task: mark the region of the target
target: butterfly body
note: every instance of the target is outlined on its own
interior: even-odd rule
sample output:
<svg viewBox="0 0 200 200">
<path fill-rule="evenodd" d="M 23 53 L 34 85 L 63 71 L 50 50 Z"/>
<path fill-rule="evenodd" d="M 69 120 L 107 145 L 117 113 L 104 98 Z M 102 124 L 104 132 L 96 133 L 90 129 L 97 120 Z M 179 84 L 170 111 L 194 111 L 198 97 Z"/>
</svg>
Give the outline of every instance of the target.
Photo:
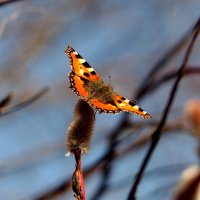
<svg viewBox="0 0 200 200">
<path fill-rule="evenodd" d="M 102 112 L 107 113 L 111 113 L 115 114 L 121 112 L 122 110 L 128 112 L 143 116 L 145 118 L 151 118 L 151 115 L 149 114 L 133 102 L 113 91 L 113 88 L 109 85 L 103 82 L 101 78 L 87 62 L 82 56 L 71 47 L 69 47 L 65 50 L 69 57 L 71 70 L 68 76 L 69 78 L 69 87 L 79 96 L 84 100 L 88 102 L 92 107 L 100 113 Z"/>
</svg>

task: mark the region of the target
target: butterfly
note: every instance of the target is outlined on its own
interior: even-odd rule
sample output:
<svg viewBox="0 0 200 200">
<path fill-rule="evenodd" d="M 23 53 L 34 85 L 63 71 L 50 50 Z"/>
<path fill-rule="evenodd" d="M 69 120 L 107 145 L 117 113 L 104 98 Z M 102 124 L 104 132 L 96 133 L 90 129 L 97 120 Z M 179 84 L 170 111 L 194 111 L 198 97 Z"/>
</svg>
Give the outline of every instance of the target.
<svg viewBox="0 0 200 200">
<path fill-rule="evenodd" d="M 65 51 L 69 58 L 71 71 L 68 75 L 69 81 L 69 87 L 73 91 L 84 100 L 88 102 L 90 106 L 100 113 L 109 113 L 116 114 L 122 111 L 124 111 L 132 113 L 143 116 L 145 118 L 151 118 L 151 115 L 146 112 L 135 103 L 131 101 L 117 93 L 113 91 L 113 88 L 109 85 L 103 82 L 101 78 L 83 57 L 71 47 L 69 45 Z"/>
</svg>

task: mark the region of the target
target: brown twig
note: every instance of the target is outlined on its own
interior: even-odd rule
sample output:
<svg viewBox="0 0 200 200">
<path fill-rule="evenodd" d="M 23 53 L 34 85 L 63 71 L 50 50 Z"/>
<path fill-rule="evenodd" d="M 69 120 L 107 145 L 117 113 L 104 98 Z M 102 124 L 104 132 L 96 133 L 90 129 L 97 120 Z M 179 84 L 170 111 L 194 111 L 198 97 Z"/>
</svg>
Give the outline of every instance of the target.
<svg viewBox="0 0 200 200">
<path fill-rule="evenodd" d="M 23 108 L 31 104 L 37 100 L 46 93 L 49 89 L 48 87 L 45 87 L 38 92 L 32 96 L 25 100 L 20 102 L 20 103 L 7 107 L 0 112 L 0 117 L 11 113 Z"/>
<path fill-rule="evenodd" d="M 23 1 L 21 0 L 4 0 L 0 2 L 0 7 L 8 4 L 13 3 L 20 1 Z"/>
<path fill-rule="evenodd" d="M 151 70 L 144 79 L 142 83 L 141 82 L 141 87 L 139 88 L 137 93 L 136 94 L 136 99 L 140 99 L 143 95 L 143 94 L 146 90 L 146 86 L 147 88 L 151 81 L 154 81 L 154 79 L 157 73 L 164 68 L 169 61 L 178 53 L 180 52 L 180 51 L 186 44 L 190 38 L 192 33 L 193 33 L 194 27 L 194 25 L 176 44 L 170 49 L 166 52 L 164 56 L 159 59 L 159 60 L 151 69 Z"/>
<path fill-rule="evenodd" d="M 137 189 L 142 178 L 145 170 L 156 147 L 158 143 L 162 133 L 162 129 L 165 123 L 167 118 L 175 96 L 177 90 L 181 79 L 183 75 L 183 71 L 187 64 L 196 40 L 200 31 L 200 20 L 199 18 L 193 30 L 191 37 L 192 38 L 186 51 L 183 61 L 182 65 L 181 65 L 179 70 L 177 73 L 177 77 L 170 93 L 169 98 L 167 102 L 166 106 L 164 110 L 163 115 L 159 124 L 157 128 L 153 134 L 152 139 L 150 146 L 138 172 L 135 180 L 128 197 L 128 200 L 134 200 L 136 199 L 136 195 Z"/>
<path fill-rule="evenodd" d="M 169 174 L 179 173 L 187 167 L 192 165 L 194 163 L 190 162 L 184 162 L 180 163 L 171 163 L 168 165 L 159 166 L 152 169 L 147 170 L 144 175 L 146 179 L 151 179 L 155 177 L 162 176 L 169 176 Z M 117 182 L 116 182 L 110 186 L 110 190 L 112 190 L 108 192 L 114 192 L 114 190 L 118 190 L 127 187 L 129 185 L 130 175 L 126 176 L 128 177 L 124 177 Z M 148 199 L 150 198 L 146 198 L 144 199 Z"/>
<path fill-rule="evenodd" d="M 143 97 L 149 93 L 152 92 L 164 83 L 169 81 L 176 77 L 177 75 L 178 70 L 174 70 L 172 71 L 167 73 L 162 76 L 157 80 L 152 80 L 148 85 L 147 84 L 145 88 L 143 88 L 143 92 L 142 95 Z M 197 67 L 187 66 L 188 67 L 184 69 L 183 74 L 185 76 L 193 75 L 198 74 L 199 76 L 200 72 L 200 68 Z"/>
<path fill-rule="evenodd" d="M 14 94 L 10 93 L 0 101 L 0 113 L 3 112 L 3 109 L 8 106 L 13 98 L 13 95 Z"/>
</svg>

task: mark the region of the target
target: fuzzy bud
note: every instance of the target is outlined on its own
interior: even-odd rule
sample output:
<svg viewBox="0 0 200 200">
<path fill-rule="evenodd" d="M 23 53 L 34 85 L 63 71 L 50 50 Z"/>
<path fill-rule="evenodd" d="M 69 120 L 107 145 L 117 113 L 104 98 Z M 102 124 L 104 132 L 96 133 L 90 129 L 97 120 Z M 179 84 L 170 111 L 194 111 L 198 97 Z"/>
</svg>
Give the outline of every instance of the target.
<svg viewBox="0 0 200 200">
<path fill-rule="evenodd" d="M 174 191 L 174 200 L 199 200 L 200 198 L 200 167 L 198 166 L 193 166 L 185 170 L 182 174 L 181 179 L 177 185 Z"/>
<path fill-rule="evenodd" d="M 194 100 L 196 99 L 192 100 L 191 100 L 186 103 L 184 109 L 184 113 L 186 121 L 185 122 L 186 126 L 189 127 L 190 130 L 192 130 L 193 137 L 194 135 L 199 141 L 200 139 L 200 100 Z"/>
<path fill-rule="evenodd" d="M 80 149 L 82 153 L 84 153 L 88 152 L 92 134 L 93 126 L 95 118 L 95 116 L 93 108 L 91 108 L 87 102 L 81 99 L 80 99 L 76 105 L 74 115 L 72 121 L 69 126 L 68 131 L 68 136 L 66 146 L 67 144 L 67 150 L 68 152 L 72 152 L 77 149 Z"/>
</svg>

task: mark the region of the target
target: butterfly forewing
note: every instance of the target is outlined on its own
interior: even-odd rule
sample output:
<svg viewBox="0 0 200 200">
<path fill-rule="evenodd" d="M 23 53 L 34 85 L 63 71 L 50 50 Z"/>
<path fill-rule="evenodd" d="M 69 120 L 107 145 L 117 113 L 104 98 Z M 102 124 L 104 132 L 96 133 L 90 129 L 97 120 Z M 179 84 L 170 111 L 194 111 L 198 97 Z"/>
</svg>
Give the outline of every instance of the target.
<svg viewBox="0 0 200 200">
<path fill-rule="evenodd" d="M 72 71 L 76 74 L 88 80 L 99 80 L 100 78 L 100 77 L 95 71 L 83 57 L 71 47 L 69 45 L 65 52 L 67 53 L 70 61 L 70 66 Z"/>
</svg>

